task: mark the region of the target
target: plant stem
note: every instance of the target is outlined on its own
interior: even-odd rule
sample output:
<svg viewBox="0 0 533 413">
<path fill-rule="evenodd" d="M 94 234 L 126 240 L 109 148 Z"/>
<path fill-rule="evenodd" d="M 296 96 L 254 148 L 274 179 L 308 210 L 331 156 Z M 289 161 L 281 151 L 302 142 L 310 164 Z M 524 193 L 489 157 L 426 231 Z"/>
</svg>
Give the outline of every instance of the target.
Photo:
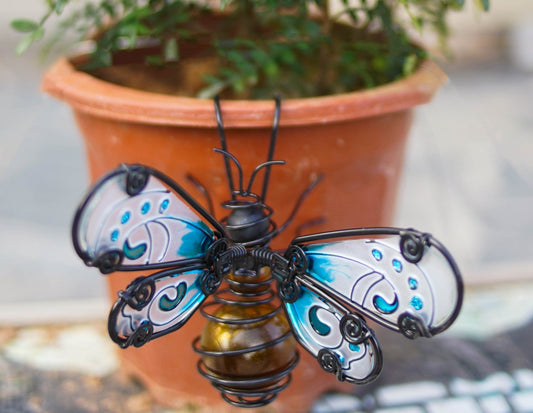
<svg viewBox="0 0 533 413">
<path fill-rule="evenodd" d="M 238 33 L 240 37 L 245 38 L 253 38 L 254 34 L 254 25 L 255 15 L 253 1 L 251 0 L 241 0 L 240 13 L 240 21 L 238 29 Z"/>
<path fill-rule="evenodd" d="M 318 86 L 318 92 L 322 94 L 328 90 L 328 84 L 330 80 L 331 65 L 329 64 L 332 57 L 331 48 L 333 45 L 327 43 L 323 43 L 319 54 L 320 58 L 318 80 L 317 84 Z M 322 22 L 321 26 L 322 36 L 326 39 L 331 39 L 332 22 L 330 15 L 330 4 L 329 0 L 322 0 L 320 9 Z"/>
</svg>

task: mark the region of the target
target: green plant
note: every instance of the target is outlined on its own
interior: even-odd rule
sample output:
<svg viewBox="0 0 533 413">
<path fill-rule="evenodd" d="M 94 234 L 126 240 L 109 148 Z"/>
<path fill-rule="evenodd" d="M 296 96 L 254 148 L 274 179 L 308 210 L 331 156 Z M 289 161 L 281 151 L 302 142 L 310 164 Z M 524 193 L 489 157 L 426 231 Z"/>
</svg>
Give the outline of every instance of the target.
<svg viewBox="0 0 533 413">
<path fill-rule="evenodd" d="M 114 53 L 125 48 L 132 48 L 149 39 L 157 43 L 160 53 L 147 55 L 146 62 L 155 65 L 172 64 L 180 60 L 180 52 L 184 44 L 201 45 L 217 60 L 217 72 L 205 74 L 205 86 L 198 94 L 204 98 L 219 93 L 230 93 L 236 97 L 271 97 L 274 90 L 286 97 L 324 95 L 374 87 L 412 73 L 420 60 L 426 58 L 426 52 L 409 41 L 408 31 L 414 29 L 420 32 L 435 31 L 443 44 L 448 34 L 446 18 L 450 11 L 463 9 L 466 0 L 339 0 L 334 8 L 329 0 L 222 0 L 214 7 L 212 1 L 158 0 L 46 0 L 47 11 L 39 21 L 21 19 L 12 21 L 12 28 L 25 33 L 17 48 L 17 53 L 22 53 L 34 42 L 43 38 L 46 24 L 54 14 L 60 16 L 57 30 L 45 47 L 45 51 L 68 33 L 74 33 L 78 39 L 94 38 L 94 46 L 86 70 L 112 65 Z M 481 10 L 489 10 L 489 0 L 474 0 Z M 214 12 L 221 12 L 223 18 L 214 21 L 207 17 Z"/>
</svg>

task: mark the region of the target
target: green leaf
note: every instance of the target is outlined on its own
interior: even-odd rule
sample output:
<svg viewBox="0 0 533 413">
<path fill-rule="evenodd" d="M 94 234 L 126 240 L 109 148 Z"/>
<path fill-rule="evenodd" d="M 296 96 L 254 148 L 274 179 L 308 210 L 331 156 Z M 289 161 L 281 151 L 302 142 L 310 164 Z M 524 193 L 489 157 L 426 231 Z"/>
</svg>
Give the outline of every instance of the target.
<svg viewBox="0 0 533 413">
<path fill-rule="evenodd" d="M 253 59 L 258 65 L 263 65 L 267 64 L 270 60 L 270 58 L 268 54 L 263 50 L 259 49 L 255 49 L 250 52 L 250 55 Z"/>
<path fill-rule="evenodd" d="M 418 57 L 414 54 L 410 54 L 412 55 L 407 56 L 404 62 L 403 67 L 403 75 L 406 76 L 411 75 L 415 70 L 417 66 L 418 61 Z"/>
<path fill-rule="evenodd" d="M 233 0 L 221 0 L 220 3 L 220 10 L 224 10 Z"/>
<path fill-rule="evenodd" d="M 32 43 L 33 43 L 33 39 L 30 34 L 22 38 L 17 45 L 15 49 L 16 56 L 17 55 L 21 55 L 28 50 Z"/>
<path fill-rule="evenodd" d="M 86 18 L 94 19 L 98 18 L 98 10 L 95 5 L 91 3 L 87 3 L 84 8 L 84 13 Z"/>
<path fill-rule="evenodd" d="M 201 99 L 211 99 L 218 94 L 219 94 L 228 86 L 227 82 L 224 82 L 220 80 L 218 81 L 213 83 L 200 90 L 197 94 L 197 97 Z"/>
<path fill-rule="evenodd" d="M 37 29 L 23 37 L 16 47 L 15 50 L 16 55 L 20 55 L 27 51 L 33 42 L 39 40 L 43 37 L 44 33 L 44 28 L 38 27 Z"/>
<path fill-rule="evenodd" d="M 88 63 L 87 63 L 82 66 L 83 70 L 92 70 L 103 67 L 110 66 L 112 63 L 112 54 L 108 51 L 100 50 L 96 49 L 91 55 L 91 58 Z"/>
<path fill-rule="evenodd" d="M 302 41 L 298 42 L 297 41 L 294 45 L 295 49 L 305 54 L 307 54 L 311 52 L 313 50 L 311 46 L 308 42 Z"/>
<path fill-rule="evenodd" d="M 455 10 L 461 10 L 465 5 L 465 0 L 451 0 L 450 3 L 451 8 Z"/>
<path fill-rule="evenodd" d="M 32 20 L 26 19 L 17 19 L 12 21 L 11 22 L 11 27 L 17 31 L 24 33 L 32 32 L 38 29 L 40 25 L 36 22 Z"/>
<path fill-rule="evenodd" d="M 31 36 L 33 41 L 37 41 L 41 39 L 44 35 L 44 31 L 45 32 L 43 27 L 39 27 L 33 32 L 29 35 Z"/>
<path fill-rule="evenodd" d="M 179 58 L 179 52 L 178 43 L 176 38 L 171 38 L 166 41 L 164 45 L 164 57 L 165 61 L 169 62 L 170 61 L 177 61 Z"/>
<path fill-rule="evenodd" d="M 278 65 L 274 62 L 276 61 L 271 60 L 263 66 L 263 69 L 265 73 L 268 77 L 275 78 L 278 76 L 280 71 Z"/>
<path fill-rule="evenodd" d="M 484 11 L 489 11 L 490 7 L 490 0 L 477 0 L 476 3 L 478 7 L 479 8 Z"/>
<path fill-rule="evenodd" d="M 145 62 L 150 65 L 157 66 L 162 66 L 164 65 L 164 61 L 163 60 L 160 56 L 156 55 L 150 55 L 145 57 Z"/>
<path fill-rule="evenodd" d="M 281 51 L 280 56 L 279 56 L 281 61 L 285 64 L 290 65 L 294 64 L 297 60 L 295 55 L 293 51 L 288 48 L 285 48 L 287 49 Z"/>
<path fill-rule="evenodd" d="M 232 87 L 235 93 L 238 95 L 244 92 L 246 88 L 246 83 L 244 79 L 242 78 L 238 78 L 232 83 Z"/>
<path fill-rule="evenodd" d="M 64 9 L 64 8 L 69 1 L 70 0 L 57 0 L 55 3 L 54 10 L 57 15 L 61 15 Z"/>
<path fill-rule="evenodd" d="M 372 68 L 377 72 L 384 72 L 386 69 L 387 65 L 387 61 L 386 57 L 379 55 L 375 56 L 372 60 Z"/>
<path fill-rule="evenodd" d="M 101 5 L 102 9 L 111 17 L 113 18 L 116 17 L 116 13 L 115 9 L 112 4 L 111 4 L 107 2 L 103 2 Z"/>
</svg>

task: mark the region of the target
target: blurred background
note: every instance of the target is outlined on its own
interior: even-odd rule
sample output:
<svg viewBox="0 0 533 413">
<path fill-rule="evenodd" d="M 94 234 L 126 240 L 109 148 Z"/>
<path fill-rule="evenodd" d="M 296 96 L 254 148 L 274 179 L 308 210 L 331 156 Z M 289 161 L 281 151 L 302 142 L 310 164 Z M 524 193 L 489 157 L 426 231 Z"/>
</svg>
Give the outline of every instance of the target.
<svg viewBox="0 0 533 413">
<path fill-rule="evenodd" d="M 533 277 L 533 195 L 533 2 L 526 0 L 493 1 L 489 13 L 481 14 L 472 7 L 452 17 L 451 58 L 440 63 L 451 79 L 431 104 L 418 108 L 414 127 L 410 140 L 397 208 L 396 225 L 415 227 L 432 233 L 445 243 L 457 259 L 468 284 L 515 280 Z M 50 61 L 41 62 L 34 47 L 26 55 L 16 58 L 13 51 L 20 37 L 8 27 L 12 18 L 40 16 L 42 0 L 25 0 L 10 3 L 0 9 L 0 98 L 2 129 L 0 144 L 0 271 L 5 291 L 0 308 L 0 319 L 23 319 L 32 302 L 55 302 L 54 306 L 39 306 L 41 317 L 104 317 L 107 311 L 103 278 L 94 270 L 86 269 L 75 256 L 70 242 L 69 229 L 73 213 L 86 190 L 88 181 L 81 139 L 66 105 L 40 93 L 40 78 Z"/>
<path fill-rule="evenodd" d="M 394 224 L 431 232 L 448 247 L 458 262 L 467 285 L 465 303 L 459 319 L 446 335 L 460 338 L 449 346 L 447 341 L 417 341 L 409 359 L 400 343 L 394 357 L 395 339 L 384 339 L 390 370 L 384 380 L 395 380 L 408 370 L 405 380 L 421 380 L 425 377 L 447 380 L 446 367 L 452 359 L 450 377 L 469 361 L 478 368 L 472 376 L 479 380 L 493 370 L 529 367 L 523 355 L 530 350 L 533 283 L 533 2 L 529 0 L 493 0 L 489 14 L 482 14 L 471 8 L 452 17 L 451 58 L 439 62 L 450 79 L 430 104 L 417 108 L 414 127 L 410 136 Z M 72 403 L 65 401 L 66 410 L 58 410 L 56 402 L 65 398 L 62 376 L 45 374 L 41 371 L 72 369 L 94 376 L 105 376 L 117 369 L 117 361 L 103 327 L 109 306 L 104 279 L 95 269 L 85 268 L 75 254 L 70 241 L 71 218 L 89 183 L 81 138 L 67 106 L 39 92 L 41 76 L 52 60 L 42 63 L 35 48 L 17 59 L 13 52 L 20 37 L 8 27 L 12 18 L 40 16 L 43 0 L 5 1 L 0 11 L 0 273 L 3 293 L 0 308 L 0 409 L 4 400 L 23 400 L 15 406 L 23 406 L 36 388 L 53 407 L 49 410 L 71 412 Z M 111 391 L 110 400 L 123 403 L 114 390 L 133 395 L 126 406 L 108 411 L 149 411 L 151 397 L 121 380 L 97 384 L 76 379 L 72 382 L 81 383 L 80 403 L 96 403 Z M 54 332 L 19 327 L 55 324 L 83 323 L 97 321 L 97 330 L 74 326 Z M 6 362 L 4 357 L 38 368 L 25 371 Z M 454 355 L 439 364 L 434 358 L 449 351 Z M 507 350 L 511 343 L 524 345 L 521 351 Z M 462 338 L 480 339 L 475 346 Z M 81 409 L 77 411 L 101 411 L 101 407 Z M 419 355 L 426 356 L 427 364 L 420 363 Z M 529 407 L 533 406 L 533 384 L 530 397 Z"/>
</svg>

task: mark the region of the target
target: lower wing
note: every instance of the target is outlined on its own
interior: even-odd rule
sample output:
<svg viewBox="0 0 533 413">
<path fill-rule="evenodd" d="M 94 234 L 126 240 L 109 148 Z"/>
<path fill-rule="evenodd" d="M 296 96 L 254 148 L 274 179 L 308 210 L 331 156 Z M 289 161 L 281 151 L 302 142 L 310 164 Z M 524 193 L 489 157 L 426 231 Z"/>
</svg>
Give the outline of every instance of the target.
<svg viewBox="0 0 533 413">
<path fill-rule="evenodd" d="M 367 325 L 362 317 L 350 314 L 348 310 L 320 296 L 314 291 L 312 286 L 305 286 L 297 282 L 298 298 L 293 302 L 284 302 L 285 309 L 294 334 L 300 344 L 316 358 L 325 371 L 335 374 L 340 381 L 346 381 L 358 384 L 363 384 L 371 381 L 379 375 L 382 367 L 382 355 L 381 350 L 372 330 Z"/>
<path fill-rule="evenodd" d="M 213 274 L 202 267 L 164 270 L 149 276 L 136 278 L 124 291 L 119 292 L 119 298 L 115 303 L 109 315 L 108 328 L 111 339 L 123 348 L 133 345 L 138 348 L 151 340 L 179 329 L 191 316 L 213 290 L 213 280 L 216 284 L 220 283 Z"/>
</svg>

